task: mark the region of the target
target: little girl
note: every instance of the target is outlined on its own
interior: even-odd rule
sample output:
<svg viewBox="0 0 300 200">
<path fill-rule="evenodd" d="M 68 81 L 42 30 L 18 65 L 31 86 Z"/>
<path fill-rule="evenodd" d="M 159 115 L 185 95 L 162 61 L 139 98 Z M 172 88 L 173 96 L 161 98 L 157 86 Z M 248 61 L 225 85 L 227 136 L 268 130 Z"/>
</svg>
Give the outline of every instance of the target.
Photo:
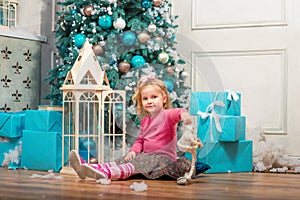
<svg viewBox="0 0 300 200">
<path fill-rule="evenodd" d="M 190 169 L 190 163 L 186 158 L 177 159 L 176 149 L 177 135 L 177 123 L 182 120 L 184 124 L 190 124 L 192 121 L 190 114 L 185 109 L 179 108 L 171 108 L 170 100 L 165 83 L 151 75 L 142 76 L 138 83 L 136 91 L 132 98 L 133 101 L 136 106 L 138 116 L 142 118 L 140 126 L 140 132 L 138 137 L 126 156 L 122 159 L 107 163 L 99 164 L 91 164 L 85 163 L 76 151 L 71 151 L 69 156 L 70 164 L 76 172 L 80 178 L 90 177 L 96 179 L 125 179 L 134 174 L 141 174 L 150 179 L 155 179 L 165 175 L 176 179 L 181 176 Z"/>
</svg>

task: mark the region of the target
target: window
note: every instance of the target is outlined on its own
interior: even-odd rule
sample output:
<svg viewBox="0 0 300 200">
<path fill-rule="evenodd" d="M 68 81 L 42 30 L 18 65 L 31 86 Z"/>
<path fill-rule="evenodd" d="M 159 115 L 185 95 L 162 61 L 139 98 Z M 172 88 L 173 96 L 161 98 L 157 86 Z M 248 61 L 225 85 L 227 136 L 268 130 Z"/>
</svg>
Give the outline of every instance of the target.
<svg viewBox="0 0 300 200">
<path fill-rule="evenodd" d="M 17 7 L 18 1 L 16 0 L 0 0 L 0 27 L 16 27 L 16 23 Z"/>
</svg>

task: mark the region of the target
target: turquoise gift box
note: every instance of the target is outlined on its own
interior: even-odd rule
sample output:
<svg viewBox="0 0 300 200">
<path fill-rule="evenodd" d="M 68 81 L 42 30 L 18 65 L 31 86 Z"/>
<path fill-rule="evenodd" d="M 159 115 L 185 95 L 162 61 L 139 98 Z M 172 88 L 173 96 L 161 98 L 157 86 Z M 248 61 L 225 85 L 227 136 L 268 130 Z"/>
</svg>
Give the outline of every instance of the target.
<svg viewBox="0 0 300 200">
<path fill-rule="evenodd" d="M 223 115 L 229 115 L 240 116 L 241 114 L 241 95 L 240 93 L 226 92 L 192 92 L 190 98 L 190 111 L 191 115 L 197 115 L 198 111 L 205 112 L 206 112 L 209 105 L 214 102 L 220 102 L 224 103 L 224 107 L 220 106 L 215 106 L 214 108 L 216 112 L 217 113 Z"/>
<path fill-rule="evenodd" d="M 20 145 L 21 145 L 22 141 L 21 137 L 17 137 L 13 138 L 7 138 L 8 142 L 0 141 L 0 165 L 1 167 L 4 159 L 4 153 L 9 153 L 10 150 L 15 150 L 16 147 Z"/>
<path fill-rule="evenodd" d="M 208 117 L 204 119 L 202 119 L 199 115 L 198 120 L 198 126 L 197 133 L 199 138 L 203 141 L 223 141 L 232 142 L 240 140 L 245 140 L 246 130 L 246 121 L 245 116 L 219 116 L 219 121 L 221 129 L 221 131 L 218 131 L 216 126 L 216 122 L 214 118 L 215 117 Z"/>
<path fill-rule="evenodd" d="M 46 171 L 51 170 L 55 172 L 59 172 L 62 167 L 62 141 L 61 132 L 49 132 L 41 131 L 27 130 L 23 130 L 22 145 L 22 151 L 21 164 L 25 169 Z"/>
<path fill-rule="evenodd" d="M 0 112 L 0 136 L 2 136 L 12 138 L 21 137 L 22 135 L 22 130 L 24 129 L 25 119 L 25 112 L 12 112 L 8 113 L 4 112 Z"/>
<path fill-rule="evenodd" d="M 248 140 L 242 140 L 244 141 L 230 142 L 206 141 L 201 149 L 198 150 L 197 155 L 197 161 L 205 163 L 212 167 L 204 173 L 219 173 L 242 172 L 252 172 L 252 141 Z M 190 159 L 191 156 L 188 154 L 185 155 Z"/>
<path fill-rule="evenodd" d="M 61 132 L 62 130 L 62 112 L 57 111 L 39 110 L 28 110 L 26 111 L 25 128 L 23 129 L 28 130 L 44 131 L 57 132 Z"/>
</svg>

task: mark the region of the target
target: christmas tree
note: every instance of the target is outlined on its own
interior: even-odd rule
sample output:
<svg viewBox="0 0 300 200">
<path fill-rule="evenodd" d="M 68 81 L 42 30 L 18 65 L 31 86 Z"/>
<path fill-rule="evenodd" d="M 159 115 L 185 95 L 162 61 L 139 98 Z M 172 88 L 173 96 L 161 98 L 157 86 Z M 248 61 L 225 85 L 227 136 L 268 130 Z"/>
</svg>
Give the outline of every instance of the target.
<svg viewBox="0 0 300 200">
<path fill-rule="evenodd" d="M 180 65 L 185 63 L 179 56 L 176 50 L 176 30 L 178 26 L 174 23 L 177 16 L 170 15 L 171 3 L 166 0 L 67 0 L 57 4 L 62 7 L 62 11 L 57 13 L 59 19 L 57 22 L 56 36 L 57 40 L 56 44 L 61 60 L 54 70 L 49 71 L 47 79 L 51 87 L 51 92 L 44 98 L 51 100 L 54 105 L 61 104 L 62 100 L 60 88 L 63 83 L 68 71 L 72 68 L 81 48 L 87 39 L 92 45 L 94 52 L 102 69 L 106 71 L 110 83 L 110 87 L 117 90 L 126 90 L 127 114 L 127 134 L 138 134 L 137 128 L 140 120 L 136 115 L 134 106 L 131 99 L 140 76 L 146 74 L 155 73 L 156 77 L 164 81 L 172 98 L 173 106 L 187 108 L 188 104 L 187 100 L 189 96 L 190 87 L 186 85 L 187 74 Z"/>
</svg>

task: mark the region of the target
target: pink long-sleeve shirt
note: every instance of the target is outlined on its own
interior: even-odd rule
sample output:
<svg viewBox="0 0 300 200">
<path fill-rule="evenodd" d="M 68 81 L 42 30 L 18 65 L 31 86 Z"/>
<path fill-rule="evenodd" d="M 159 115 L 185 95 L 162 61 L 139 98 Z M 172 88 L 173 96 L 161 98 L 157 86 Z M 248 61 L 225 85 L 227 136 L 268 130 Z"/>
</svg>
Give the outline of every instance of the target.
<svg viewBox="0 0 300 200">
<path fill-rule="evenodd" d="M 170 158 L 175 161 L 177 157 L 176 151 L 177 131 L 177 124 L 181 119 L 181 114 L 187 110 L 180 108 L 175 108 L 173 109 L 163 110 L 157 115 L 153 117 L 148 116 L 143 118 L 141 122 L 140 131 L 139 135 L 137 139 L 130 150 L 138 153 L 144 152 L 145 153 L 153 153 L 159 155 L 166 156 Z"/>
</svg>

